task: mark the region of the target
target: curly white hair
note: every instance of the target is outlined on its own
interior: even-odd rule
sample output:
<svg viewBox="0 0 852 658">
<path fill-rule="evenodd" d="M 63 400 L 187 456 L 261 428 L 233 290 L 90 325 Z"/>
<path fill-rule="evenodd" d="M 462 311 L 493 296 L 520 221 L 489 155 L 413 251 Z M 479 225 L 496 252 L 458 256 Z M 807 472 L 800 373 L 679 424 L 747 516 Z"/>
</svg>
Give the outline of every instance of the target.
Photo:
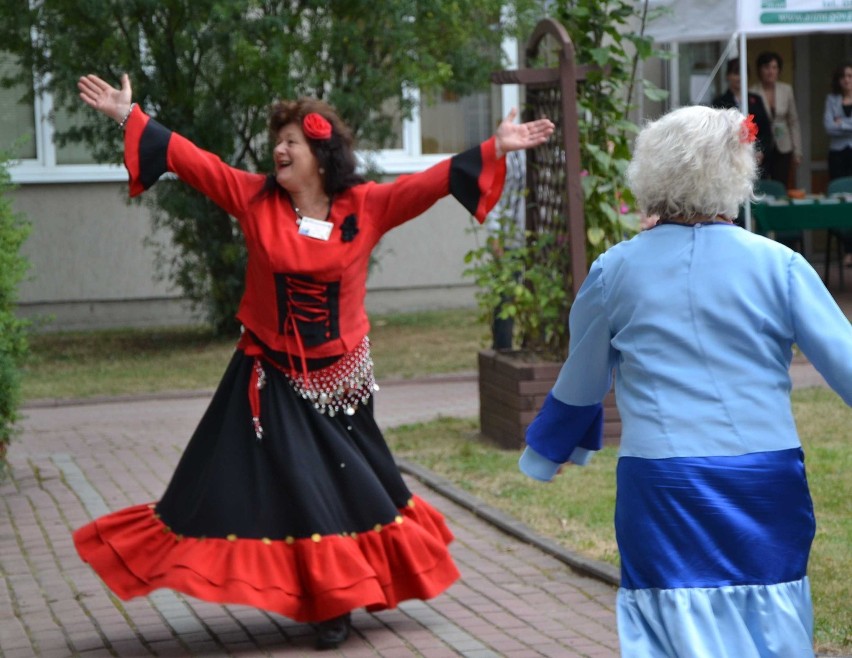
<svg viewBox="0 0 852 658">
<path fill-rule="evenodd" d="M 658 215 L 661 219 L 675 218 L 691 221 L 710 216 L 720 216 L 731 219 L 736 218 L 740 206 L 754 198 L 753 186 L 757 175 L 755 145 L 747 139 L 746 119 L 737 109 L 717 109 L 701 106 L 690 106 L 675 110 L 646 125 L 636 139 L 633 157 L 627 171 L 627 180 L 641 211 L 648 216 Z"/>
</svg>

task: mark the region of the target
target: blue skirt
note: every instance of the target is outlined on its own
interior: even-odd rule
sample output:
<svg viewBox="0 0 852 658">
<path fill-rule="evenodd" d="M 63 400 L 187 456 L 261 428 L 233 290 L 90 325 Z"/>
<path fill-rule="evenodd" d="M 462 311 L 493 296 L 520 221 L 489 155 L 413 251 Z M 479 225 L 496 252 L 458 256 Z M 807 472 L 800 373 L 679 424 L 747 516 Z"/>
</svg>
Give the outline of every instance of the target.
<svg viewBox="0 0 852 658">
<path fill-rule="evenodd" d="M 803 451 L 799 448 L 727 457 L 648 459 L 621 457 L 617 476 L 616 533 L 622 560 L 622 585 L 618 595 L 617 612 L 622 655 L 631 658 L 806 658 L 813 655 L 813 614 L 806 568 L 815 529 L 813 507 L 806 480 Z"/>
</svg>

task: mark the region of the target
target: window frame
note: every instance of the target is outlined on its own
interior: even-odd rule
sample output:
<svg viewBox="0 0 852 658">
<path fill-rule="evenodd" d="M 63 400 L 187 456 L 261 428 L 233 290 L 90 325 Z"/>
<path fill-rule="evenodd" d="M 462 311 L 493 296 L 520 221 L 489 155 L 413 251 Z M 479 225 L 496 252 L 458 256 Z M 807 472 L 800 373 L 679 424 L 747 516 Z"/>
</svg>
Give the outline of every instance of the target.
<svg viewBox="0 0 852 658">
<path fill-rule="evenodd" d="M 54 139 L 55 129 L 49 118 L 53 110 L 53 97 L 47 93 L 36 94 L 33 105 L 36 149 L 36 158 L 14 159 L 8 169 L 13 184 L 76 183 L 128 181 L 128 176 L 124 167 L 118 165 L 98 164 L 83 164 L 77 165 L 57 164 L 57 152 Z"/>
</svg>

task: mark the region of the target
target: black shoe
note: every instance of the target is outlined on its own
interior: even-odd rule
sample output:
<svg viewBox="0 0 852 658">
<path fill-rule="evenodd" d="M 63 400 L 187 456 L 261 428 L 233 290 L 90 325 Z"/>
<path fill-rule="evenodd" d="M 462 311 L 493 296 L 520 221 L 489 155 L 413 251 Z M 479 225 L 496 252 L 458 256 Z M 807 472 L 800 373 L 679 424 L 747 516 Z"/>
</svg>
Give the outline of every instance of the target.
<svg viewBox="0 0 852 658">
<path fill-rule="evenodd" d="M 350 619 L 350 613 L 345 614 L 316 624 L 317 633 L 316 644 L 317 650 L 325 650 L 335 648 L 342 643 L 348 638 L 351 624 Z"/>
</svg>

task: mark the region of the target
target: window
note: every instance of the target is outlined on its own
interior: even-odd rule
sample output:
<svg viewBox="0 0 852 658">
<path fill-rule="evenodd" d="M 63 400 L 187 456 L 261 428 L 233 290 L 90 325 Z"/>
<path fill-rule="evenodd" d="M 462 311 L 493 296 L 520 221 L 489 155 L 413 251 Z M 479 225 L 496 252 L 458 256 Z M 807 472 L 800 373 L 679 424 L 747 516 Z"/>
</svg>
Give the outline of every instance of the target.
<svg viewBox="0 0 852 658">
<path fill-rule="evenodd" d="M 494 86 L 490 91 L 459 97 L 445 93 L 425 98 L 415 91 L 412 95 L 415 101 L 415 110 L 411 119 L 398 122 L 397 148 L 383 150 L 374 154 L 372 160 L 384 173 L 397 174 L 420 170 L 447 157 L 477 145 L 492 135 L 499 119 L 503 117 L 504 95 L 500 87 Z"/>
<path fill-rule="evenodd" d="M 0 88 L 0 152 L 9 153 L 13 158 L 28 159 L 36 159 L 35 121 L 34 105 L 20 101 L 26 90 L 19 85 L 8 89 Z M 15 64 L 13 58 L 5 53 L 0 53 L 0 74 L 9 74 Z"/>
<path fill-rule="evenodd" d="M 457 153 L 485 140 L 492 134 L 496 121 L 493 110 L 495 105 L 491 97 L 497 94 L 479 93 L 463 97 L 458 97 L 444 92 L 439 97 L 421 98 L 420 111 L 421 131 L 421 154 Z"/>
<path fill-rule="evenodd" d="M 724 63 L 711 80 L 711 75 L 716 67 L 725 45 L 718 42 L 698 42 L 679 45 L 677 58 L 672 61 L 677 63 L 678 96 L 677 101 L 678 106 L 701 104 L 709 105 L 714 97 L 725 90 L 725 72 Z"/>
<path fill-rule="evenodd" d="M 371 162 L 384 173 L 394 175 L 421 170 L 453 154 L 467 149 L 487 139 L 493 132 L 499 119 L 513 106 L 518 107 L 518 94 L 516 88 L 505 86 L 494 86 L 488 91 L 459 98 L 447 93 L 421 98 L 416 89 L 411 92 L 416 110 L 410 120 L 398 120 L 395 126 L 396 142 L 393 147 L 377 152 L 370 157 Z M 14 183 L 47 183 L 127 181 L 127 174 L 123 167 L 97 164 L 85 146 L 81 144 L 58 145 L 54 139 L 55 131 L 71 125 L 72 117 L 67 111 L 54 111 L 51 96 L 46 94 L 37 97 L 33 105 L 18 103 L 22 89 L 0 89 L 0 149 L 9 149 L 16 139 L 14 155 L 19 161 L 9 169 Z M 517 60 L 517 42 L 513 39 L 504 42 L 504 51 L 509 57 L 510 69 Z M 0 54 L 0 67 L 15 65 L 11 57 Z"/>
<path fill-rule="evenodd" d="M 493 134 L 499 120 L 506 116 L 512 107 L 520 109 L 520 89 L 515 85 L 493 85 L 489 91 L 461 97 L 446 93 L 422 97 L 417 90 L 411 92 L 416 110 L 410 120 L 399 122 L 399 148 L 381 151 L 373 160 L 382 171 L 389 174 L 398 174 L 422 169 L 447 157 L 480 143 Z M 518 66 L 518 45 L 516 39 L 506 39 L 502 46 L 509 70 Z"/>
<path fill-rule="evenodd" d="M 68 144 L 61 146 L 57 143 L 55 146 L 55 157 L 57 165 L 66 165 L 95 164 L 96 161 L 86 145 L 79 143 Z M 56 110 L 53 114 L 53 122 L 56 128 L 60 131 L 64 130 L 74 125 L 74 118 L 67 110 Z"/>
</svg>

